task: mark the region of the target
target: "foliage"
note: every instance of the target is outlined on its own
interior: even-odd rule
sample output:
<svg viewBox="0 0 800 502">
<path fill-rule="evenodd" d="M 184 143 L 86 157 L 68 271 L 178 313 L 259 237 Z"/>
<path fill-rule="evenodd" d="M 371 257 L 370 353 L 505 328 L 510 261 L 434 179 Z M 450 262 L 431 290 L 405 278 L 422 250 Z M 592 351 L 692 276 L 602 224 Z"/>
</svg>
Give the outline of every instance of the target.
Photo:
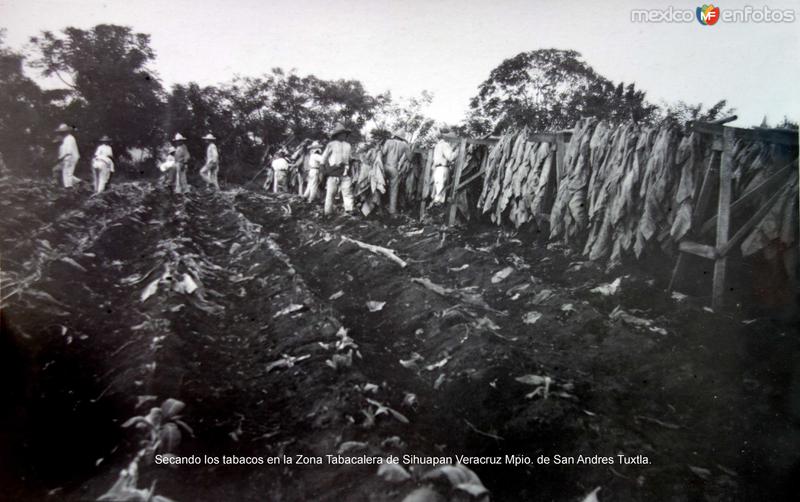
<svg viewBox="0 0 800 502">
<path fill-rule="evenodd" d="M 693 121 L 711 121 L 735 114 L 735 109 L 727 106 L 727 101 L 723 99 L 718 101 L 709 108 L 705 109 L 703 103 L 691 104 L 682 101 L 672 104 L 663 103 L 662 121 L 672 120 L 685 127 L 688 122 Z"/>
<path fill-rule="evenodd" d="M 598 74 L 583 60 L 578 52 L 570 50 L 547 49 L 524 52 L 504 61 L 491 71 L 489 78 L 480 85 L 478 94 L 470 101 L 470 112 L 466 121 L 467 129 L 476 134 L 483 134 L 500 131 L 510 127 L 522 127 L 527 126 L 533 130 L 553 130 L 572 127 L 580 117 L 590 116 L 617 121 L 632 119 L 636 121 L 650 119 L 657 108 L 645 102 L 645 92 L 636 89 L 634 84 L 625 85 L 621 83 L 615 86 L 612 82 Z"/>
<path fill-rule="evenodd" d="M 0 29 L 0 149 L 7 164 L 11 166 L 24 166 L 44 160 L 44 148 L 31 149 L 31 145 L 44 144 L 52 134 L 53 123 L 57 118 L 57 110 L 53 103 L 64 96 L 57 91 L 44 91 L 33 81 L 24 74 L 24 56 L 5 47 L 3 41 L 4 32 Z"/>
<path fill-rule="evenodd" d="M 156 75 L 148 66 L 156 57 L 150 45 L 150 35 L 134 33 L 130 27 L 102 24 L 88 30 L 68 27 L 59 34 L 47 31 L 31 38 L 34 56 L 32 63 L 46 77 L 56 77 L 67 87 L 69 99 L 63 111 L 67 123 L 74 126 L 78 132 L 77 138 L 84 149 L 92 149 L 100 136 L 108 134 L 116 144 L 147 149 L 154 147 L 161 137 L 160 114 L 163 103 L 163 89 Z"/>
<path fill-rule="evenodd" d="M 421 146 L 432 146 L 436 141 L 439 128 L 434 120 L 425 113 L 430 106 L 434 97 L 432 93 L 423 90 L 418 97 L 404 98 L 392 100 L 391 95 L 387 95 L 386 101 L 376 114 L 373 120 L 375 127 L 371 136 L 378 140 L 388 137 L 391 131 L 401 130 L 405 132 L 410 143 L 414 143 Z"/>
</svg>

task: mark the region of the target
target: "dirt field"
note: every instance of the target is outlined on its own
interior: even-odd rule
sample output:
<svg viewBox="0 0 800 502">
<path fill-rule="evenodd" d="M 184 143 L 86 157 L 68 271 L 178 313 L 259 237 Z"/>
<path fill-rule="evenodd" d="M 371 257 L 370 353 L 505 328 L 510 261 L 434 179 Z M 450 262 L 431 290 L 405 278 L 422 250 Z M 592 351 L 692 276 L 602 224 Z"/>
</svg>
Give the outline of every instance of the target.
<svg viewBox="0 0 800 502">
<path fill-rule="evenodd" d="M 348 455 L 612 456 L 615 465 L 473 466 L 494 500 L 577 500 L 598 486 L 600 500 L 785 500 L 800 489 L 800 355 L 795 304 L 764 307 L 741 295 L 740 305 L 718 314 L 702 309 L 708 298 L 672 298 L 663 293 L 666 264 L 618 270 L 610 274 L 540 237 L 481 225 L 446 230 L 434 219 L 423 224 L 406 217 L 321 218 L 320 209 L 291 196 L 232 189 L 217 193 L 198 191 L 183 199 L 148 181 L 118 183 L 100 197 L 89 198 L 87 189 L 67 193 L 48 182 L 2 178 L 3 369 L 7 395 L 3 396 L 0 478 L 7 500 L 93 500 L 109 489 L 136 452 L 139 433 L 120 424 L 170 397 L 187 403 L 183 418 L 195 431 L 181 442 L 177 455 L 221 456 Z M 430 466 L 408 466 L 413 479 L 393 484 L 376 475 L 376 466 L 310 465 L 144 466 L 139 484 L 177 501 L 264 500 L 400 500 L 414 489 Z M 393 249 L 407 266 L 360 248 L 344 237 Z M 180 293 L 169 284 L 187 272 L 200 286 L 193 294 Z M 550 378 L 542 387 L 516 381 L 525 374 Z M 591 290 L 619 279 L 618 291 L 608 295 Z M 620 463 L 618 455 L 647 457 L 649 464 Z M 465 497 L 438 483 L 434 488 L 445 497 Z M 165 277 L 145 300 L 142 295 L 158 276 Z M 298 357 L 293 365 L 271 363 Z"/>
</svg>

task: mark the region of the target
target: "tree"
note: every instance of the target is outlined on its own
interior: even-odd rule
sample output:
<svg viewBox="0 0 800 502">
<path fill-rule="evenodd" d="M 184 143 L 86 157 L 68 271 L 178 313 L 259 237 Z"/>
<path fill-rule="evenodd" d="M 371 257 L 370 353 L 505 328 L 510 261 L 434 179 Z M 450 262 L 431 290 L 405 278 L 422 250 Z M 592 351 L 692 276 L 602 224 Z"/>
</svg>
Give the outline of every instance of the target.
<svg viewBox="0 0 800 502">
<path fill-rule="evenodd" d="M 491 71 L 489 78 L 480 85 L 478 94 L 470 101 L 470 112 L 466 121 L 467 128 L 477 134 L 496 132 L 511 126 L 519 127 L 528 126 L 535 130 L 551 130 L 572 127 L 577 120 L 585 115 L 611 120 L 647 120 L 653 116 L 657 108 L 645 102 L 645 92 L 635 90 L 635 84 L 613 86 L 612 82 L 598 74 L 583 60 L 578 52 L 570 50 L 547 49 L 524 52 L 504 61 Z"/>
<path fill-rule="evenodd" d="M 7 165 L 18 171 L 27 171 L 31 162 L 37 163 L 46 159 L 46 146 L 50 146 L 47 141 L 52 137 L 52 124 L 56 119 L 58 111 L 53 103 L 65 96 L 57 91 L 44 91 L 33 81 L 24 74 L 24 56 L 5 47 L 3 40 L 4 32 L 0 29 L 0 150 Z"/>
<path fill-rule="evenodd" d="M 393 100 L 390 94 L 385 95 L 385 103 L 380 108 L 373 119 L 375 133 L 380 136 L 382 132 L 394 131 L 400 129 L 406 131 L 409 141 L 418 145 L 431 146 L 435 143 L 437 128 L 435 120 L 425 114 L 433 100 L 433 94 L 427 91 L 422 91 L 418 97 L 405 98 Z"/>
<path fill-rule="evenodd" d="M 684 128 L 689 121 L 711 121 L 735 114 L 735 109 L 727 106 L 727 100 L 722 100 L 718 101 L 709 108 L 705 109 L 703 103 L 691 104 L 682 101 L 672 104 L 663 104 L 662 120 L 674 120 Z"/>
<path fill-rule="evenodd" d="M 79 132 L 78 139 L 89 147 L 103 134 L 110 135 L 116 144 L 126 149 L 132 147 L 152 149 L 163 136 L 160 126 L 164 94 L 157 75 L 148 66 L 156 57 L 150 45 L 150 35 L 133 32 L 130 27 L 102 24 L 88 30 L 69 27 L 58 34 L 48 31 L 31 38 L 34 54 L 33 66 L 41 70 L 42 76 L 59 78 L 69 93 L 70 99 L 64 111 L 67 122 L 75 126 Z"/>
</svg>

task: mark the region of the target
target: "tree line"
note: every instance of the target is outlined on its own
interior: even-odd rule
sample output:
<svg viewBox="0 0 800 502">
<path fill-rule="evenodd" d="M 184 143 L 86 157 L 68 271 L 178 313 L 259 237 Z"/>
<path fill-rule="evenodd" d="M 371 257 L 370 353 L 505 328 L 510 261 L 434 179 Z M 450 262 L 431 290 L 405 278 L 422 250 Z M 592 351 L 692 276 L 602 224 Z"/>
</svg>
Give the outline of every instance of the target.
<svg viewBox="0 0 800 502">
<path fill-rule="evenodd" d="M 257 77 L 235 77 L 217 86 L 202 86 L 194 82 L 176 84 L 166 90 L 154 68 L 156 57 L 149 36 L 122 25 L 101 24 L 87 30 L 70 27 L 58 32 L 46 31 L 32 37 L 24 53 L 6 47 L 0 30 L 0 149 L 8 165 L 26 166 L 49 163 L 53 125 L 63 121 L 76 129 L 82 151 L 90 151 L 99 137 L 106 134 L 113 138 L 117 152 L 124 152 L 132 170 L 136 159 L 155 159 L 170 137 L 179 131 L 188 138 L 191 152 L 200 158 L 202 149 L 199 138 L 210 130 L 216 137 L 227 166 L 245 176 L 261 165 L 265 154 L 279 145 L 290 145 L 305 138 L 320 139 L 338 121 L 359 132 L 369 123 L 372 135 L 354 139 L 369 142 L 379 141 L 389 129 L 403 128 L 417 143 L 431 144 L 439 124 L 424 113 L 433 98 L 427 91 L 409 99 L 396 99 L 388 92 L 371 95 L 357 79 L 328 80 L 275 68 Z M 527 126 L 534 130 L 555 130 L 571 127 L 579 118 L 590 115 L 613 121 L 710 120 L 732 112 L 723 99 L 708 108 L 683 103 L 655 106 L 634 83 L 613 83 L 592 69 L 576 51 L 545 49 L 520 53 L 497 66 L 479 87 L 461 124 L 452 124 L 459 133 L 473 135 L 497 134 L 507 128 Z M 56 89 L 43 89 L 25 72 L 27 66 L 58 85 Z"/>
</svg>

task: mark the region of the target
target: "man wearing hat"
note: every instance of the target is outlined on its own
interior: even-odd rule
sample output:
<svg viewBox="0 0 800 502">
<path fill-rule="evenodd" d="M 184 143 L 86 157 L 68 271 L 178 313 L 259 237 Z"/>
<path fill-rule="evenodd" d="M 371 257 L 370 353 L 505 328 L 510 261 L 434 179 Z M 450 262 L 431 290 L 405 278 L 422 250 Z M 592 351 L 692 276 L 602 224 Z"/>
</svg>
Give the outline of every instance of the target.
<svg viewBox="0 0 800 502">
<path fill-rule="evenodd" d="M 381 149 L 381 154 L 385 177 L 389 182 L 389 192 L 390 196 L 389 213 L 393 215 L 397 213 L 397 201 L 400 183 L 400 175 L 407 167 L 410 161 L 411 153 L 410 147 L 406 139 L 406 133 L 400 129 L 393 132 L 391 137 L 385 141 Z"/>
<path fill-rule="evenodd" d="M 187 171 L 189 162 L 191 158 L 186 143 L 186 138 L 179 133 L 177 133 L 173 139 L 173 143 L 175 147 L 175 152 L 174 156 L 175 160 L 175 186 L 174 191 L 178 194 L 189 193 L 189 187 L 187 179 Z"/>
<path fill-rule="evenodd" d="M 310 203 L 314 202 L 317 196 L 319 189 L 319 184 L 321 180 L 321 175 L 320 170 L 323 164 L 322 149 L 322 144 L 318 141 L 313 141 L 309 147 L 309 159 L 308 164 L 309 168 L 307 186 L 303 196 L 307 198 Z"/>
<path fill-rule="evenodd" d="M 325 173 L 328 177 L 326 184 L 326 197 L 324 209 L 324 214 L 329 216 L 333 211 L 334 199 L 339 189 L 341 189 L 345 213 L 349 214 L 354 209 L 354 199 L 352 191 L 352 179 L 350 175 L 351 146 L 346 140 L 351 131 L 339 123 L 334 128 L 330 134 L 331 140 L 327 145 L 322 155 L 322 162 Z"/>
<path fill-rule="evenodd" d="M 93 184 L 95 193 L 98 194 L 104 190 L 112 172 L 114 172 L 114 163 L 112 158 L 113 154 L 110 144 L 112 139 L 109 136 L 105 135 L 99 139 L 100 144 L 95 151 L 92 163 Z"/>
<path fill-rule="evenodd" d="M 285 147 L 281 147 L 276 154 L 271 164 L 273 172 L 273 192 L 284 192 L 288 191 L 288 182 L 290 165 L 287 159 L 288 155 L 288 151 Z"/>
<path fill-rule="evenodd" d="M 433 181 L 434 185 L 433 204 L 438 205 L 444 204 L 446 199 L 445 188 L 449 175 L 450 166 L 456 157 L 456 152 L 448 142 L 444 139 L 444 135 L 450 132 L 449 127 L 443 126 L 440 130 L 440 138 L 434 148 L 433 155 Z"/>
<path fill-rule="evenodd" d="M 61 170 L 62 174 L 62 180 L 64 188 L 71 188 L 76 183 L 82 181 L 73 175 L 78 161 L 80 157 L 76 140 L 71 133 L 72 129 L 63 123 L 54 131 L 61 136 L 61 141 L 58 153 L 58 162 L 53 171 Z"/>
<path fill-rule="evenodd" d="M 209 184 L 219 189 L 218 179 L 219 163 L 219 157 L 217 148 L 214 142 L 216 138 L 210 133 L 209 133 L 201 138 L 207 143 L 206 158 L 206 163 L 200 171 L 201 177 Z"/>
</svg>

